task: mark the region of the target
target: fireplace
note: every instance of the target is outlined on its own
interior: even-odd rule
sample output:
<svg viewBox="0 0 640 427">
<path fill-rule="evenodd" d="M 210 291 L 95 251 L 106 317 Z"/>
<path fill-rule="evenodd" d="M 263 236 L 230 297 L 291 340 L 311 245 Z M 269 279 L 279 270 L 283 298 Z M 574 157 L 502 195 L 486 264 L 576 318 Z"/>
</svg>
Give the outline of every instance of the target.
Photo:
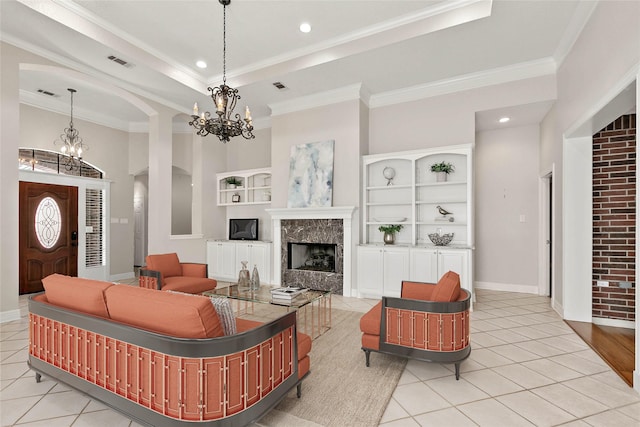
<svg viewBox="0 0 640 427">
<path fill-rule="evenodd" d="M 356 230 L 352 226 L 354 207 L 324 207 L 322 208 L 302 208 L 268 209 L 273 221 L 273 232 L 274 264 L 273 277 L 274 283 L 284 286 L 301 286 L 314 289 L 326 290 L 351 297 L 352 275 L 355 270 L 353 264 L 353 242 L 357 241 Z M 329 266 L 333 259 L 333 267 Z"/>
<path fill-rule="evenodd" d="M 313 271 L 325 272 L 332 273 L 336 272 L 335 262 L 336 244 L 316 243 L 299 243 L 287 242 L 287 269 Z"/>
</svg>

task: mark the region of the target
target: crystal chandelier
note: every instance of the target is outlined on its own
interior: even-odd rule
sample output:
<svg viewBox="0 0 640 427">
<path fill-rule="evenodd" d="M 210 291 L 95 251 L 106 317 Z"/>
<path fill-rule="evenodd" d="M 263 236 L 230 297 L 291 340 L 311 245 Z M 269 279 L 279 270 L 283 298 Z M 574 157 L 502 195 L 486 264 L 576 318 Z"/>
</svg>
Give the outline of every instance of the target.
<svg viewBox="0 0 640 427">
<path fill-rule="evenodd" d="M 73 95 L 76 91 L 75 89 L 67 88 L 71 95 L 71 101 L 70 120 L 69 127 L 64 129 L 64 133 L 60 135 L 59 140 L 54 141 L 54 145 L 61 145 L 60 150 L 65 156 L 64 165 L 67 170 L 71 170 L 75 167 L 79 167 L 81 163 L 83 152 L 89 149 L 87 145 L 83 144 L 83 140 L 79 135 L 78 129 L 74 128 L 73 119 Z"/>
<path fill-rule="evenodd" d="M 203 112 L 199 117 L 197 103 L 194 105 L 192 119 L 189 124 L 197 130 L 197 134 L 204 137 L 210 134 L 216 135 L 220 141 L 226 143 L 233 137 L 241 135 L 246 139 L 252 139 L 256 137 L 252 134 L 253 128 L 251 116 L 248 105 L 245 110 L 245 119 L 241 118 L 240 114 L 234 112 L 237 101 L 242 97 L 238 94 L 238 90 L 226 85 L 226 6 L 230 4 L 231 0 L 219 0 L 219 3 L 223 5 L 223 83 L 219 86 L 212 88 L 208 86 L 208 90 L 216 108 L 215 117 L 209 112 Z"/>
</svg>

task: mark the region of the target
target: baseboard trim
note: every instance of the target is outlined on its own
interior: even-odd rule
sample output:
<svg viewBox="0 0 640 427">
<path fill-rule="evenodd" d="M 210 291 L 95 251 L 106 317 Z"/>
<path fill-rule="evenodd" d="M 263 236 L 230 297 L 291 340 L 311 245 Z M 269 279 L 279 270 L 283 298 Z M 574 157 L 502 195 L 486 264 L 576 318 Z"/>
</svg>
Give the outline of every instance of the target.
<svg viewBox="0 0 640 427">
<path fill-rule="evenodd" d="M 552 299 L 552 303 L 551 306 L 554 311 L 562 318 L 564 319 L 564 315 L 563 308 L 562 304 L 558 303 L 556 299 Z"/>
<path fill-rule="evenodd" d="M 592 323 L 598 325 L 605 326 L 618 327 L 630 329 L 635 329 L 635 322 L 631 321 L 616 319 L 592 317 Z"/>
<path fill-rule="evenodd" d="M 0 323 L 3 323 L 18 320 L 21 318 L 20 312 L 19 308 L 15 310 L 11 310 L 5 311 L 0 312 Z"/>
<path fill-rule="evenodd" d="M 534 294 L 539 295 L 539 287 L 536 285 L 522 285 L 506 283 L 488 282 L 479 282 L 477 280 L 474 284 L 474 289 L 479 289 L 499 291 L 523 293 Z"/>
<path fill-rule="evenodd" d="M 132 270 L 132 272 L 123 273 L 114 275 L 111 275 L 109 280 L 112 281 L 117 281 L 122 280 L 133 279 L 135 278 L 135 274 Z"/>
</svg>

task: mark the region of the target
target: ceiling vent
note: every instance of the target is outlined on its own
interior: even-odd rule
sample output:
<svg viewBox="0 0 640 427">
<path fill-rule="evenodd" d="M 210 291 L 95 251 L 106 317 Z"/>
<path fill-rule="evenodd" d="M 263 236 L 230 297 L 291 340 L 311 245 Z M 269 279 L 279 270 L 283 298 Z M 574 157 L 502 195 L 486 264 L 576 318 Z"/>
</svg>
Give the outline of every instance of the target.
<svg viewBox="0 0 640 427">
<path fill-rule="evenodd" d="M 288 88 L 285 85 L 278 81 L 279 82 L 274 82 L 273 85 L 279 90 L 284 90 Z"/>
<path fill-rule="evenodd" d="M 108 55 L 108 59 L 121 65 L 128 68 L 132 68 L 133 66 L 134 65 L 126 61 L 113 55 L 109 56 Z"/>
<path fill-rule="evenodd" d="M 46 90 L 40 89 L 37 90 L 38 93 L 52 97 L 57 97 L 59 96 L 54 93 Z"/>
</svg>

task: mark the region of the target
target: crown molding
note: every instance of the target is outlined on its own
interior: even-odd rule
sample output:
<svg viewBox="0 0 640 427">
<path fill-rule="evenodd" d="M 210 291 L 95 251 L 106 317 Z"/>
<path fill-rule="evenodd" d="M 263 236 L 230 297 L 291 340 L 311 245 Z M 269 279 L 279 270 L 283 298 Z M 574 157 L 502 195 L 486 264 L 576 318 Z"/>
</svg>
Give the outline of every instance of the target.
<svg viewBox="0 0 640 427">
<path fill-rule="evenodd" d="M 516 64 L 485 71 L 463 75 L 426 84 L 408 87 L 371 96 L 370 109 L 407 102 L 443 95 L 475 89 L 493 85 L 542 76 L 555 74 L 557 68 L 554 59 L 550 57 L 544 59 Z"/>
<path fill-rule="evenodd" d="M 594 1 L 590 2 L 579 2 L 569 24 L 565 30 L 559 44 L 556 49 L 553 56 L 558 68 L 562 65 L 590 18 L 598 4 L 598 1 Z"/>
<path fill-rule="evenodd" d="M 47 2 L 28 0 L 16 0 L 27 7 L 63 25 L 115 50 L 124 56 L 132 59 L 133 64 L 137 63 L 153 68 L 168 77 L 196 91 L 203 92 L 206 87 L 205 83 L 201 76 L 195 73 L 190 69 L 164 57 L 156 50 L 98 17 L 79 5 L 70 0 L 56 0 Z"/>
<path fill-rule="evenodd" d="M 360 82 L 352 85 L 296 98 L 278 103 L 268 104 L 272 112 L 271 117 L 328 105 L 336 104 L 336 103 L 354 100 L 360 100 L 369 106 L 369 100 L 371 96 L 366 88 L 364 88 Z"/>
<path fill-rule="evenodd" d="M 94 86 L 104 88 L 107 84 L 146 99 L 142 102 L 152 101 L 186 114 L 192 114 L 190 109 L 152 93 L 141 89 L 135 85 L 127 83 L 122 80 L 113 78 L 107 74 L 99 72 L 92 68 L 87 67 L 46 50 L 27 42 L 8 36 L 4 33 L 0 32 L 0 40 L 21 49 L 56 63 L 55 67 L 63 68 L 66 67 L 75 72 L 84 74 L 87 77 L 82 80 Z M 147 114 L 150 112 L 141 110 Z"/>
<path fill-rule="evenodd" d="M 64 101 L 58 97 L 48 97 L 23 90 L 19 90 L 20 103 L 36 108 L 56 113 L 67 116 L 70 114 L 70 103 Z M 94 112 L 74 105 L 74 118 L 79 119 L 99 125 L 125 131 L 129 131 L 129 122 L 116 119 L 112 117 Z"/>
<path fill-rule="evenodd" d="M 493 0 L 449 0 L 436 3 L 423 9 L 359 29 L 350 33 L 250 64 L 227 72 L 227 78 L 241 87 L 275 75 L 316 66 L 351 55 L 367 51 L 421 35 L 427 34 L 490 16 Z M 219 81 L 217 76 L 216 78 L 209 81 Z"/>
</svg>

